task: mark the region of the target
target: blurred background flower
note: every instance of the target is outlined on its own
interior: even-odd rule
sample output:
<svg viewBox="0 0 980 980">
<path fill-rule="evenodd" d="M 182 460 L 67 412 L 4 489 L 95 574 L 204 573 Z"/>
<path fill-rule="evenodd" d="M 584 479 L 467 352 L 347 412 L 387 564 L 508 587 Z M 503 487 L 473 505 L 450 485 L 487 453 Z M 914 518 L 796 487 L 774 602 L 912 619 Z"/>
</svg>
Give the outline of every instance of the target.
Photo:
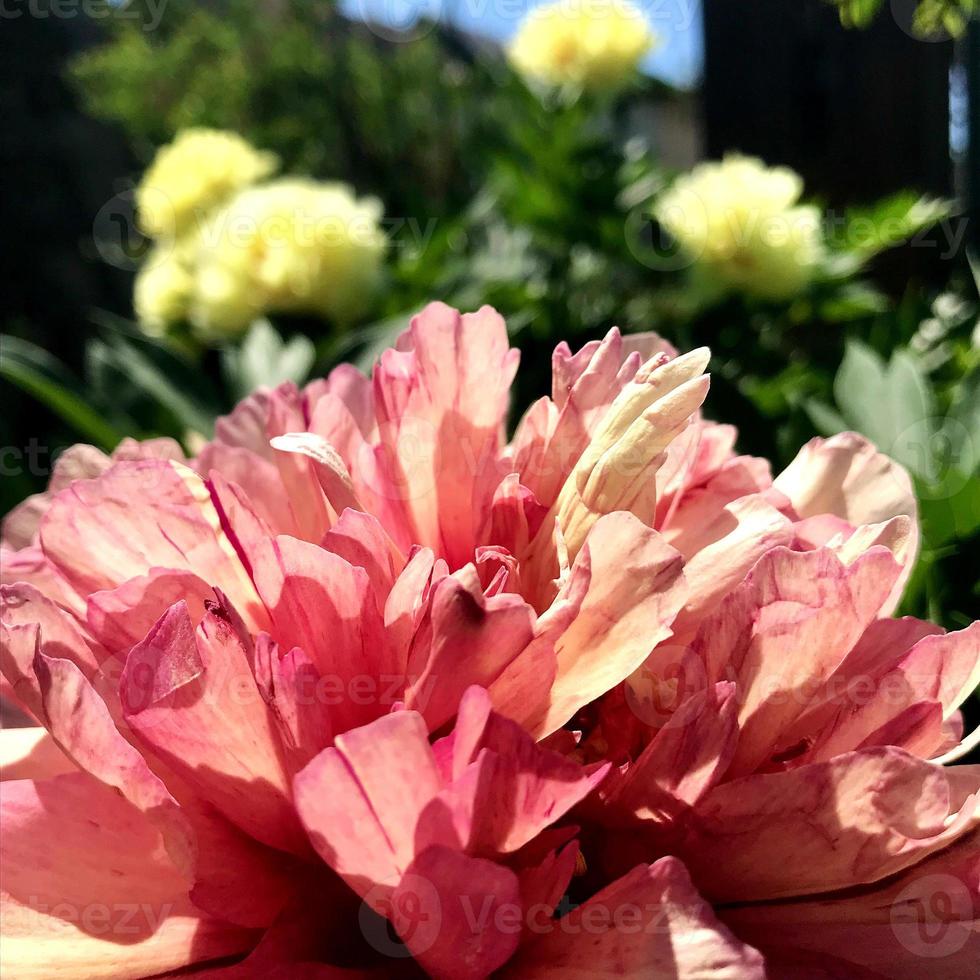
<svg viewBox="0 0 980 980">
<path fill-rule="evenodd" d="M 244 189 L 219 208 L 198 214 L 199 226 L 184 231 L 177 239 L 161 239 L 149 253 L 134 283 L 134 306 L 140 325 L 151 335 L 188 327 L 192 336 L 201 343 L 216 344 L 241 335 L 253 321 L 268 313 L 312 314 L 343 328 L 372 306 L 379 282 L 386 239 L 380 224 L 382 212 L 380 202 L 372 198 L 357 199 L 348 185 L 297 178 L 283 178 Z"/>
<path fill-rule="evenodd" d="M 655 44 L 657 38 L 649 26 L 642 10 L 625 0 L 556 0 L 531 11 L 517 30 L 508 51 L 511 62 L 524 77 L 551 85 L 588 90 L 610 90 L 620 87 L 633 76 L 640 60 Z"/>
<path fill-rule="evenodd" d="M 210 219 L 200 236 L 188 319 L 203 338 L 239 335 L 253 320 L 265 313 L 314 313 L 339 326 L 348 326 L 354 318 L 370 308 L 379 278 L 386 237 L 380 227 L 381 205 L 375 198 L 356 199 L 349 186 L 288 177 L 246 190 Z"/>
<path fill-rule="evenodd" d="M 159 149 L 136 190 L 137 222 L 146 235 L 160 239 L 174 239 L 188 233 L 206 214 L 227 201 L 234 192 L 267 176 L 277 168 L 277 159 L 273 153 L 257 151 L 237 133 L 199 128 L 190 128 L 179 132 L 171 143 Z"/>
<path fill-rule="evenodd" d="M 823 253 L 821 217 L 818 207 L 798 204 L 803 188 L 801 176 L 786 167 L 768 168 L 758 159 L 732 154 L 719 163 L 703 163 L 675 181 L 669 190 L 658 198 L 653 212 L 659 223 L 677 240 L 692 262 L 700 265 L 708 276 L 715 277 L 720 284 L 774 300 L 795 296 L 810 281 Z"/>
</svg>

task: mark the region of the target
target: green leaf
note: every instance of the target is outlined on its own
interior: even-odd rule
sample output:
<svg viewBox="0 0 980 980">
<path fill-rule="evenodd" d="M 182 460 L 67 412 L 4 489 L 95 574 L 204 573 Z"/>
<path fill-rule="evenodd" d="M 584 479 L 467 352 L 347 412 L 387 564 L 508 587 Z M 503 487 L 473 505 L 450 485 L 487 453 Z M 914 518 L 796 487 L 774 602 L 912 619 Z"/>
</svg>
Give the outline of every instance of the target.
<svg viewBox="0 0 980 980">
<path fill-rule="evenodd" d="M 925 480 L 932 479 L 940 462 L 939 457 L 943 447 L 937 441 L 937 423 L 934 396 L 919 361 L 903 348 L 896 351 L 887 366 L 874 351 L 857 341 L 848 341 L 843 361 L 834 382 L 835 399 L 849 425 L 866 435 L 880 448 Z"/>
<path fill-rule="evenodd" d="M 889 430 L 880 416 L 882 394 L 884 387 L 885 365 L 879 355 L 858 341 L 847 341 L 843 360 L 834 381 L 834 398 L 849 426 L 862 432 L 879 445 L 889 436 Z"/>
<path fill-rule="evenodd" d="M 951 407 L 942 430 L 950 442 L 952 454 L 961 470 L 969 475 L 980 469 L 980 369 L 977 369 L 962 379 L 956 387 Z"/>
<path fill-rule="evenodd" d="M 147 342 L 137 342 L 127 339 L 120 334 L 107 336 L 107 344 L 114 367 L 128 381 L 168 411 L 184 429 L 198 433 L 208 438 L 212 435 L 217 408 L 214 402 L 201 396 L 200 392 L 207 390 L 206 378 L 190 373 L 187 364 L 171 352 L 160 346 Z M 197 393 L 191 390 L 192 383 L 197 389 Z"/>
<path fill-rule="evenodd" d="M 948 200 L 919 195 L 911 191 L 901 191 L 877 202 L 869 207 L 848 210 L 840 227 L 832 227 L 828 234 L 828 242 L 832 249 L 850 256 L 854 260 L 865 262 L 874 256 L 896 246 L 950 216 L 954 204 Z"/>
<path fill-rule="evenodd" d="M 838 6 L 841 22 L 844 26 L 862 28 L 868 26 L 877 14 L 882 4 L 882 0 L 830 0 Z"/>
<path fill-rule="evenodd" d="M 62 362 L 41 348 L 23 339 L 3 335 L 0 356 L 0 375 L 40 401 L 72 426 L 85 438 L 105 450 L 112 450 L 124 435 L 103 418 L 100 413 L 89 405 L 78 382 Z"/>
<path fill-rule="evenodd" d="M 890 416 L 895 437 L 899 438 L 910 429 L 925 423 L 932 432 L 935 427 L 935 404 L 932 390 L 917 359 L 907 349 L 900 349 L 893 353 L 887 372 L 886 390 L 888 402 L 887 409 Z"/>
<path fill-rule="evenodd" d="M 937 547 L 959 539 L 965 539 L 980 529 L 980 477 L 975 476 L 966 480 L 957 472 L 951 471 L 947 476 L 948 491 L 943 492 L 941 488 L 920 489 L 920 511 L 926 537 L 931 547 Z"/>
<path fill-rule="evenodd" d="M 286 343 L 267 319 L 260 319 L 253 323 L 239 347 L 228 347 L 221 351 L 222 367 L 229 384 L 239 399 L 261 386 L 275 387 L 285 381 L 291 381 L 302 384 L 308 377 L 315 358 L 315 348 L 311 340 L 302 334 L 297 334 Z"/>
<path fill-rule="evenodd" d="M 805 411 L 816 429 L 824 436 L 830 436 L 848 429 L 848 424 L 841 414 L 825 403 L 817 399 L 805 399 L 802 404 Z"/>
<path fill-rule="evenodd" d="M 887 296 L 867 282 L 850 282 L 842 286 L 831 296 L 819 304 L 819 318 L 827 322 L 847 322 L 885 312 L 889 309 L 890 304 Z"/>
</svg>

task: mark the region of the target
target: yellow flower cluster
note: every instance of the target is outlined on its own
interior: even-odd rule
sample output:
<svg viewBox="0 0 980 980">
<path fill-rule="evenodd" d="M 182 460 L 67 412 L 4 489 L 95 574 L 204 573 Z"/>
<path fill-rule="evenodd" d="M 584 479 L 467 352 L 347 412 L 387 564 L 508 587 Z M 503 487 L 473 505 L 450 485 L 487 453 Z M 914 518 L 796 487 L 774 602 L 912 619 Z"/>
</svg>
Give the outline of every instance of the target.
<svg viewBox="0 0 980 980">
<path fill-rule="evenodd" d="M 133 303 L 141 325 L 150 333 L 164 334 L 173 324 L 186 322 L 199 340 L 213 344 L 242 333 L 257 317 L 267 313 L 311 313 L 344 326 L 366 308 L 379 281 L 386 240 L 381 228 L 382 206 L 375 198 L 357 199 L 347 185 L 287 177 L 256 184 L 232 181 L 231 173 L 267 176 L 267 171 L 246 165 L 247 155 L 234 149 L 223 168 L 214 160 L 206 179 L 180 178 L 181 148 L 193 147 L 182 163 L 190 170 L 202 170 L 197 141 L 188 142 L 182 133 L 160 156 L 167 158 L 166 181 L 156 163 L 141 186 L 138 202 L 148 199 L 145 189 L 181 188 L 173 212 L 192 216 L 189 221 L 176 221 L 177 234 L 160 234 L 136 279 Z M 212 134 L 229 138 L 212 142 L 215 147 L 245 146 L 255 162 L 263 156 L 231 134 Z M 214 174 L 223 169 L 226 176 L 221 193 Z M 141 227 L 156 227 L 140 212 Z"/>
<path fill-rule="evenodd" d="M 381 206 L 376 199 L 356 199 L 347 185 L 300 179 L 283 179 L 241 192 L 228 207 L 218 212 L 205 230 L 197 257 L 196 285 L 189 309 L 190 322 L 205 331 L 221 335 L 235 332 L 264 312 L 317 313 L 338 323 L 346 323 L 363 308 L 364 298 L 373 292 L 380 274 L 380 261 L 387 243 L 380 228 Z"/>
<path fill-rule="evenodd" d="M 549 85 L 593 91 L 614 90 L 622 86 L 634 73 L 640 60 L 653 46 L 656 39 L 642 12 L 626 0 L 557 0 L 531 11 L 522 23 L 509 48 L 510 63 L 526 78 Z"/>
<path fill-rule="evenodd" d="M 824 243 L 819 208 L 798 203 L 803 188 L 801 176 L 786 167 L 768 168 L 757 159 L 730 153 L 722 161 L 699 164 L 678 180 L 658 199 L 653 214 L 691 260 L 720 285 L 770 299 L 785 299 L 797 293 L 809 282 L 823 254 Z"/>
<path fill-rule="evenodd" d="M 188 231 L 202 217 L 242 188 L 266 177 L 277 169 L 278 161 L 274 154 L 257 150 L 236 133 L 200 128 L 190 128 L 180 132 L 172 143 L 160 148 L 135 193 L 139 228 L 152 238 L 176 238 Z"/>
</svg>

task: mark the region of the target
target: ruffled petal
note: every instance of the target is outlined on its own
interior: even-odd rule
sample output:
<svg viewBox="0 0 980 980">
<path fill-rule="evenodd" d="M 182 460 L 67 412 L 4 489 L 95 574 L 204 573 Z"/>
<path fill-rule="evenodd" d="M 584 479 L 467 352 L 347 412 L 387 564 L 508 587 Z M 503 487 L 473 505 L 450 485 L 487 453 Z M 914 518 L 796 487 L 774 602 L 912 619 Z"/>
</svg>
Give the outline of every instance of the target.
<svg viewBox="0 0 980 980">
<path fill-rule="evenodd" d="M 920 980 L 925 976 L 940 976 L 948 980 L 974 980 L 980 958 L 980 834 L 974 833 L 895 878 L 874 887 L 837 895 L 820 896 L 808 901 L 754 904 L 725 910 L 721 918 L 742 938 L 758 946 L 773 963 L 788 963 L 783 976 L 823 975 L 841 976 L 865 970 L 895 980 Z"/>
<path fill-rule="evenodd" d="M 378 696 L 378 682 L 398 674 L 383 627 L 378 598 L 365 569 L 353 566 L 338 555 L 307 542 L 284 536 L 265 542 L 258 553 L 253 573 L 258 589 L 270 611 L 273 622 L 272 634 L 284 651 L 299 646 L 318 669 L 320 675 L 333 683 L 341 695 L 331 707 L 334 730 L 340 731 L 368 722 L 386 710 Z"/>
<path fill-rule="evenodd" d="M 201 914 L 188 898 L 188 883 L 170 861 L 155 827 L 131 804 L 86 774 L 76 773 L 41 782 L 24 780 L 5 783 L 2 798 L 3 830 L 1 841 L 3 873 L 1 962 L 4 975 L 26 978 L 48 978 L 61 975 L 94 978 L 143 977 L 244 951 L 254 943 L 257 934 Z"/>
<path fill-rule="evenodd" d="M 696 891 L 681 861 L 666 856 L 652 865 L 638 867 L 562 918 L 538 924 L 543 936 L 527 944 L 502 975 L 523 980 L 591 980 L 595 978 L 634 978 L 638 980 L 762 980 L 766 975 L 759 952 L 735 938 Z"/>
<path fill-rule="evenodd" d="M 189 571 L 222 590 L 255 629 L 267 627 L 265 612 L 246 573 L 225 535 L 205 484 L 194 472 L 174 462 L 152 460 L 118 463 L 97 479 L 77 482 L 56 496 L 41 526 L 41 541 L 47 556 L 79 590 L 88 593 L 114 589 L 131 578 L 148 574 L 155 567 Z"/>
<path fill-rule="evenodd" d="M 645 659 L 653 648 L 671 634 L 671 624 L 687 594 L 680 555 L 663 541 L 662 537 L 628 513 L 606 515 L 597 523 L 575 561 L 557 604 L 561 604 L 568 595 L 576 596 L 577 610 L 569 625 L 556 641 L 557 672 L 546 701 L 535 716 L 531 709 L 540 703 L 542 697 L 529 689 L 524 714 L 518 719 L 540 737 L 551 733 L 571 718 L 579 709 L 625 680 Z"/>
<path fill-rule="evenodd" d="M 409 330 L 399 340 L 398 349 L 384 352 L 374 371 L 374 397 L 379 424 L 379 437 L 393 466 L 395 481 L 390 490 L 403 501 L 414 531 L 413 542 L 434 548 L 455 569 L 472 560 L 482 512 L 499 480 L 497 461 L 510 386 L 518 365 L 519 351 L 509 348 L 504 320 L 488 307 L 464 316 L 441 303 L 432 303 L 412 320 Z"/>
<path fill-rule="evenodd" d="M 756 901 L 820 893 L 877 881 L 907 868 L 947 846 L 980 823 L 978 808 L 979 774 L 932 765 L 897 749 L 885 748 L 856 752 L 782 773 L 749 776 L 715 787 L 701 802 L 682 852 L 695 880 L 708 897 L 720 901 Z"/>
<path fill-rule="evenodd" d="M 288 776 L 269 709 L 259 691 L 240 639 L 220 609 L 208 612 L 196 630 L 183 603 L 175 604 L 128 656 L 119 687 L 125 717 L 143 747 L 186 781 L 234 824 L 267 845 L 305 855 L 308 849 L 292 805 Z"/>
</svg>

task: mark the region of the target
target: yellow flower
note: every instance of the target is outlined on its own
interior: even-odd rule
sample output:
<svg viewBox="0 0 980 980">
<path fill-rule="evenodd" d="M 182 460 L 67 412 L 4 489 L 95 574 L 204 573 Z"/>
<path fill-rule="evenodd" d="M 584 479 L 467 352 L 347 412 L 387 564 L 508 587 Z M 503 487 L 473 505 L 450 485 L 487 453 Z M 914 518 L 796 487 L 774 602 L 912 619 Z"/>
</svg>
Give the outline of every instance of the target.
<svg viewBox="0 0 980 980">
<path fill-rule="evenodd" d="M 801 176 L 786 167 L 768 168 L 758 159 L 730 153 L 723 161 L 699 164 L 661 196 L 654 207 L 654 216 L 692 260 L 699 263 L 702 270 L 722 285 L 767 298 L 782 299 L 794 295 L 809 282 L 824 251 L 820 213 L 817 207 L 797 204 L 803 189 Z"/>
<path fill-rule="evenodd" d="M 147 333 L 153 335 L 163 335 L 169 326 L 186 318 L 193 285 L 193 277 L 190 265 L 194 250 L 194 243 L 188 239 L 180 242 L 167 241 L 157 244 L 148 254 L 136 277 L 134 288 L 134 309 L 140 324 Z"/>
<path fill-rule="evenodd" d="M 175 238 L 185 234 L 210 211 L 223 204 L 237 191 L 271 174 L 279 164 L 274 154 L 257 150 L 236 133 L 202 128 L 190 128 L 180 132 L 172 143 L 160 148 L 136 191 L 138 222 L 143 233 L 156 238 Z"/>
<path fill-rule="evenodd" d="M 214 214 L 203 228 L 194 265 L 194 282 L 189 308 L 190 324 L 203 339 L 218 339 L 239 334 L 260 314 L 272 312 L 318 314 L 344 325 L 366 308 L 379 280 L 386 239 L 380 226 L 381 204 L 373 198 L 357 200 L 348 186 L 338 183 L 320 183 L 305 179 L 282 179 L 242 191 L 226 207 Z"/>
<path fill-rule="evenodd" d="M 531 10 L 521 25 L 509 48 L 509 57 L 515 68 L 524 76 L 551 85 L 596 90 L 611 90 L 622 86 L 634 72 L 640 59 L 653 47 L 656 39 L 641 11 L 626 0 L 559 0 Z"/>
</svg>

